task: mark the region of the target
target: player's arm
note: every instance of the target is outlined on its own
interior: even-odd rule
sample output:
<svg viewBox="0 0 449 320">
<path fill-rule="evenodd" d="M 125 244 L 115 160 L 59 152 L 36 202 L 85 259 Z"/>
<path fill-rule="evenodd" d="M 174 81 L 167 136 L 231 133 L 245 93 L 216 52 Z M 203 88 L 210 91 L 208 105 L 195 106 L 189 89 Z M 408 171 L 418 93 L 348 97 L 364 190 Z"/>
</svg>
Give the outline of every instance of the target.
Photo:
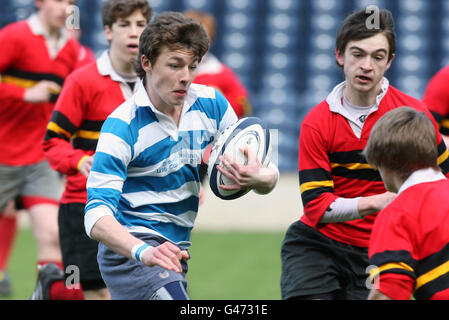
<svg viewBox="0 0 449 320">
<path fill-rule="evenodd" d="M 299 172 L 301 196 L 306 217 L 312 225 L 317 225 L 320 223 L 335 223 L 349 221 L 363 218 L 367 215 L 380 211 L 394 199 L 395 195 L 389 192 L 382 194 L 365 197 L 343 198 L 334 194 L 334 182 L 331 173 L 332 169 L 327 150 L 327 143 L 320 131 L 303 122 L 300 135 L 299 160 Z"/>
<path fill-rule="evenodd" d="M 151 266 L 158 265 L 165 269 L 180 273 L 182 272 L 181 259 L 189 259 L 188 253 L 168 241 L 159 246 L 155 247 L 148 246 L 142 241 L 132 235 L 110 214 L 106 214 L 97 221 L 90 231 L 90 236 L 95 240 L 100 241 L 113 251 L 128 258 L 140 261 L 146 265 Z"/>
<path fill-rule="evenodd" d="M 416 286 L 416 279 L 418 275 L 415 271 L 417 267 L 417 260 L 413 259 L 417 255 L 415 246 L 417 230 L 419 230 L 416 219 L 408 212 L 404 213 L 393 207 L 389 207 L 378 215 L 374 224 L 370 239 L 369 252 L 370 265 L 377 267 L 371 268 L 369 277 L 372 285 L 369 299 L 376 300 L 394 299 L 395 300 L 409 300 Z"/>
<path fill-rule="evenodd" d="M 57 171 L 63 174 L 69 175 L 76 174 L 79 170 L 87 177 L 92 163 L 92 156 L 93 152 L 88 152 L 84 150 L 74 148 L 71 142 L 71 139 L 79 129 L 82 123 L 86 108 L 85 96 L 79 84 L 69 76 L 58 99 L 50 121 L 47 126 L 46 134 L 42 143 L 44 152 L 52 168 Z"/>
</svg>

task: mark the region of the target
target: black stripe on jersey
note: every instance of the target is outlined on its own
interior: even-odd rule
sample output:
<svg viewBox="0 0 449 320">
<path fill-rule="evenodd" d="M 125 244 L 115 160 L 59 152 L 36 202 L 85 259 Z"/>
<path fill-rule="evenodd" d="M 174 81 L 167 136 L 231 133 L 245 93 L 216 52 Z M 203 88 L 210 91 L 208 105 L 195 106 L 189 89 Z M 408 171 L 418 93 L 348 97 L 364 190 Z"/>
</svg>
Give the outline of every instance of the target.
<svg viewBox="0 0 449 320">
<path fill-rule="evenodd" d="M 327 170 L 320 168 L 316 168 L 318 169 L 303 170 L 299 171 L 299 178 L 300 184 L 316 181 L 323 181 L 332 180 L 331 174 Z"/>
<path fill-rule="evenodd" d="M 449 261 L 449 243 L 437 252 L 421 260 L 418 267 L 416 271 L 418 277 L 434 269 L 444 263 L 448 261 Z"/>
<path fill-rule="evenodd" d="M 340 152 L 336 152 L 332 154 L 329 155 L 329 159 L 331 163 L 345 164 L 354 163 L 358 163 L 367 164 L 367 161 L 363 154 L 362 155 L 363 150 L 352 150 L 354 151 Z"/>
<path fill-rule="evenodd" d="M 12 76 L 18 78 L 35 81 L 39 81 L 44 80 L 52 81 L 56 83 L 61 86 L 62 86 L 64 80 L 65 79 L 55 74 L 47 73 L 40 73 L 25 71 L 17 69 L 8 69 L 1 74 L 4 76 Z"/>
<path fill-rule="evenodd" d="M 444 118 L 444 116 L 434 111 L 430 110 L 429 110 L 437 123 L 440 123 Z"/>
<path fill-rule="evenodd" d="M 444 175 L 447 175 L 449 172 L 449 157 L 448 157 L 441 163 L 439 165 Z M 438 147 L 438 157 L 442 156 L 447 150 L 447 146 L 445 144 L 443 139 Z"/>
<path fill-rule="evenodd" d="M 66 131 L 72 136 L 78 129 L 64 114 L 56 110 L 55 110 L 52 115 L 50 122 L 54 123 L 62 129 Z M 49 139 L 57 137 L 58 138 L 62 138 L 68 141 L 69 140 L 67 136 L 65 135 L 48 129 L 44 138 L 44 140 L 49 140 Z"/>
<path fill-rule="evenodd" d="M 103 124 L 104 122 L 104 120 L 96 121 L 98 120 L 83 120 L 83 122 L 80 127 L 80 130 L 85 130 L 97 132 L 100 132 Z"/>
<path fill-rule="evenodd" d="M 333 169 L 332 170 L 332 175 L 345 178 L 352 179 L 362 180 L 373 181 L 382 181 L 381 177 L 378 171 L 373 169 L 363 169 L 353 170 L 343 167 L 337 167 Z"/>
<path fill-rule="evenodd" d="M 390 263 L 404 263 L 411 267 L 411 268 L 415 269 L 417 262 L 411 255 L 409 251 L 403 250 L 397 250 L 393 251 L 386 251 L 374 254 L 370 259 L 370 264 L 380 267 L 381 266 Z"/>
<path fill-rule="evenodd" d="M 324 193 L 333 192 L 333 188 L 329 187 L 320 187 L 318 188 L 317 188 L 305 191 L 301 193 L 301 197 L 302 201 L 304 207 L 306 207 L 308 203 L 312 201 L 322 194 Z"/>
<path fill-rule="evenodd" d="M 79 149 L 89 151 L 95 151 L 97 146 L 98 140 L 96 139 L 88 139 L 77 137 L 74 139 L 73 140 L 73 146 L 75 149 Z"/>
<path fill-rule="evenodd" d="M 432 296 L 441 291 L 445 290 L 449 288 L 449 273 L 446 273 L 433 280 L 428 282 L 420 287 L 416 290 L 414 291 L 413 295 L 415 299 L 420 300 L 429 300 Z"/>
<path fill-rule="evenodd" d="M 441 134 L 446 135 L 448 135 L 449 137 L 449 128 L 441 127 L 440 126 L 440 130 L 439 130 Z"/>
</svg>

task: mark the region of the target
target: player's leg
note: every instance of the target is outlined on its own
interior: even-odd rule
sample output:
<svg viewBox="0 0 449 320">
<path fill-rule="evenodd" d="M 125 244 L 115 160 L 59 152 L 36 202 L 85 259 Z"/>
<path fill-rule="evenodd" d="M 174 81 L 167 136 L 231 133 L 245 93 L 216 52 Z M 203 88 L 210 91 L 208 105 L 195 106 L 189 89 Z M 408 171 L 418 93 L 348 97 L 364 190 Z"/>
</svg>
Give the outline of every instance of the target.
<svg viewBox="0 0 449 320">
<path fill-rule="evenodd" d="M 84 203 L 68 203 L 66 204 L 60 204 L 58 218 L 59 234 L 63 263 L 65 270 L 71 270 L 71 272 L 66 274 L 66 279 L 73 285 L 80 284 L 86 300 L 106 300 L 110 299 L 110 295 L 102 278 L 97 262 L 98 242 L 88 237 L 85 231 L 84 222 Z"/>
<path fill-rule="evenodd" d="M 281 282 L 281 294 L 283 300 L 300 299 L 338 299 L 341 288 L 339 266 L 335 263 L 332 250 L 332 241 L 313 229 L 299 221 L 297 221 L 288 228 L 281 250 L 282 265 Z"/>
<path fill-rule="evenodd" d="M 11 282 L 7 271 L 10 254 L 13 246 L 17 228 L 17 213 L 15 209 L 14 200 L 19 194 L 22 181 L 22 167 L 12 167 L 0 165 L 0 296 L 8 296 L 12 293 Z"/>
<path fill-rule="evenodd" d="M 175 281 L 177 282 L 171 282 L 160 288 L 150 297 L 150 300 L 190 300 L 189 296 L 186 290 L 186 285 L 185 283 L 180 281 Z"/>
<path fill-rule="evenodd" d="M 44 299 L 58 300 L 59 299 L 75 300 L 83 299 L 83 295 L 81 290 L 72 290 L 67 287 L 64 280 L 64 269 L 62 263 L 62 256 L 59 243 L 58 216 L 58 203 L 62 188 L 62 183 L 57 173 L 51 169 L 46 161 L 41 163 L 27 167 L 25 171 L 26 180 L 22 195 L 22 201 L 25 208 L 29 212 L 31 224 L 37 245 L 38 269 L 38 277 L 35 290 L 32 295 L 31 299 L 39 300 Z"/>
</svg>

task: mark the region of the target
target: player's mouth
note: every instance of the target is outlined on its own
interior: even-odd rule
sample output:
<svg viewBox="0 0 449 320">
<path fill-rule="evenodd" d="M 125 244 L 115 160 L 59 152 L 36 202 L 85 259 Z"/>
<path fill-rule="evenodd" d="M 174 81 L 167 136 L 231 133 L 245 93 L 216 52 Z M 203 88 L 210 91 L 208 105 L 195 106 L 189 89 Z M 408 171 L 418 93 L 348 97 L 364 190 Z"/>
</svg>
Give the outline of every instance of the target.
<svg viewBox="0 0 449 320">
<path fill-rule="evenodd" d="M 174 92 L 176 96 L 181 97 L 185 97 L 187 95 L 187 91 L 185 90 L 175 90 Z"/>
<path fill-rule="evenodd" d="M 365 84 L 371 81 L 373 79 L 371 78 L 366 76 L 360 75 L 358 76 L 356 76 L 356 78 L 360 83 Z"/>
<path fill-rule="evenodd" d="M 139 51 L 137 50 L 139 49 L 137 44 L 128 44 L 127 47 L 130 51 L 134 53 Z"/>
</svg>

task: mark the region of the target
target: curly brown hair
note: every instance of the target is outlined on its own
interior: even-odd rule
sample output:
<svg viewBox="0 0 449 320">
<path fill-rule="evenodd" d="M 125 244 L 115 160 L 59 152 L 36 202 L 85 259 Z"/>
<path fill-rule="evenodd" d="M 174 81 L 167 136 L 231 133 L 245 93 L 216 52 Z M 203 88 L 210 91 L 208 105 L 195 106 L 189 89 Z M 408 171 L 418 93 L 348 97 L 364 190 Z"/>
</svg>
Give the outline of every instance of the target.
<svg viewBox="0 0 449 320">
<path fill-rule="evenodd" d="M 146 57 L 153 66 L 164 47 L 174 50 L 186 48 L 190 50 L 198 58 L 199 63 L 209 49 L 209 42 L 207 34 L 202 25 L 198 22 L 178 12 L 165 12 L 154 17 L 150 24 L 145 28 L 141 35 L 139 43 L 139 56 L 136 65 L 136 71 L 139 77 L 143 77 L 145 72 L 141 64 L 142 55 Z"/>
</svg>

